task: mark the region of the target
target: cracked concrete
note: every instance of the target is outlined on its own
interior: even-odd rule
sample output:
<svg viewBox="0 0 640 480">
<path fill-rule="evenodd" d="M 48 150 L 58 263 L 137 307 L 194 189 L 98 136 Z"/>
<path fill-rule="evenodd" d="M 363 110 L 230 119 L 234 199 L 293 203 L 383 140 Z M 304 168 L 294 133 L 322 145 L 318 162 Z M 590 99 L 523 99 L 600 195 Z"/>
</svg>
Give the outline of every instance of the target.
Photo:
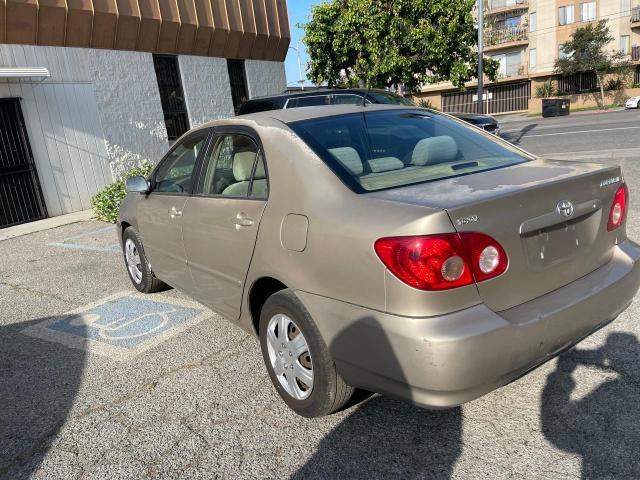
<svg viewBox="0 0 640 480">
<path fill-rule="evenodd" d="M 102 227 L 96 221 L 55 228 L 0 243 L 0 479 L 58 479 L 368 478 L 601 478 L 640 477 L 640 413 L 637 407 L 640 389 L 637 300 L 616 322 L 581 343 L 574 351 L 541 367 L 524 378 L 465 406 L 445 411 L 424 411 L 405 403 L 374 395 L 342 412 L 323 419 L 303 419 L 290 412 L 275 393 L 263 367 L 258 341 L 211 312 L 209 318 L 124 363 L 21 334 L 23 328 L 130 288 L 120 254 L 63 249 L 49 244 Z M 630 231 L 638 229 L 637 204 L 633 195 L 634 209 L 629 217 Z M 605 358 L 607 370 L 582 358 Z M 182 297 L 177 291 L 167 291 L 162 296 Z"/>
</svg>

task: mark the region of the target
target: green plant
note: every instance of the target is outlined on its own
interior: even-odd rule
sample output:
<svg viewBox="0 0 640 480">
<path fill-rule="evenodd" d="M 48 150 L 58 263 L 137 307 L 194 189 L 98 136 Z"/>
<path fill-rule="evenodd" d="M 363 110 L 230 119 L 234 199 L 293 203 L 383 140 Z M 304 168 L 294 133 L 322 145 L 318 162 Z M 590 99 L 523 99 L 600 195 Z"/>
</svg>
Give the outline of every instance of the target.
<svg viewBox="0 0 640 480">
<path fill-rule="evenodd" d="M 623 79 L 618 77 L 608 79 L 605 83 L 604 88 L 607 91 L 616 91 L 621 90 L 625 88 L 625 83 Z"/>
<path fill-rule="evenodd" d="M 557 94 L 557 92 L 553 83 L 550 79 L 541 84 L 536 87 L 536 98 L 548 98 L 553 96 Z"/>
<path fill-rule="evenodd" d="M 433 104 L 431 100 L 432 99 L 424 98 L 420 98 L 416 101 L 416 105 L 419 107 L 434 110 L 438 110 Z"/>
<path fill-rule="evenodd" d="M 132 168 L 125 173 L 121 179 L 108 185 L 94 195 L 91 199 L 91 206 L 99 219 L 111 223 L 115 223 L 118 217 L 120 204 L 126 195 L 126 190 L 125 183 L 126 179 L 135 176 L 142 176 L 147 177 L 153 168 L 153 164 L 145 160 L 140 166 Z"/>
</svg>

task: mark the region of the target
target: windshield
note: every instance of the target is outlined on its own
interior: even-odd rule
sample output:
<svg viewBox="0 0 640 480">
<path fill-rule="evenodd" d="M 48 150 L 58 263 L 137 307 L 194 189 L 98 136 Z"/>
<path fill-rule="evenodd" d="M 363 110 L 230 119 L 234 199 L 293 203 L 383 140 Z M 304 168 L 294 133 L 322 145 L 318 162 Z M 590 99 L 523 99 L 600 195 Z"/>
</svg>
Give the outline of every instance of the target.
<svg viewBox="0 0 640 480">
<path fill-rule="evenodd" d="M 414 109 L 408 110 L 403 109 L 357 113 L 305 120 L 289 124 L 290 128 L 308 144 L 347 185 L 357 192 L 375 191 L 418 183 L 443 179 L 512 165 L 530 160 L 528 156 L 507 143 L 465 126 L 461 122 L 430 111 Z"/>
<path fill-rule="evenodd" d="M 415 106 L 415 104 L 410 100 L 406 98 L 399 95 L 388 92 L 380 91 L 369 91 L 368 96 L 373 99 L 375 103 L 388 104 L 400 105 L 409 106 Z"/>
</svg>

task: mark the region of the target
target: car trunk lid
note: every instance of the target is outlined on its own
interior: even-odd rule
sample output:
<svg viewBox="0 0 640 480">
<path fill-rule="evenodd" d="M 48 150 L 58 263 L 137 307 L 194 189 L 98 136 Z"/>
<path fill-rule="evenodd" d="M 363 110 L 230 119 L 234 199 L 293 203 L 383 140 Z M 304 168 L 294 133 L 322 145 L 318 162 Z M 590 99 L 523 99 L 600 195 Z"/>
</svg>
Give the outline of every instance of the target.
<svg viewBox="0 0 640 480">
<path fill-rule="evenodd" d="M 457 231 L 475 231 L 490 235 L 504 247 L 510 260 L 507 271 L 500 276 L 478 283 L 477 287 L 482 300 L 495 311 L 508 309 L 557 289 L 593 271 L 610 260 L 615 245 L 624 234 L 624 228 L 608 232 L 607 227 L 609 212 L 615 192 L 623 182 L 620 167 L 596 164 L 545 160 L 536 160 L 509 167 L 375 193 L 377 197 L 445 209 Z M 569 201 L 573 211 L 569 216 L 562 216 L 561 210 L 569 213 Z"/>
</svg>

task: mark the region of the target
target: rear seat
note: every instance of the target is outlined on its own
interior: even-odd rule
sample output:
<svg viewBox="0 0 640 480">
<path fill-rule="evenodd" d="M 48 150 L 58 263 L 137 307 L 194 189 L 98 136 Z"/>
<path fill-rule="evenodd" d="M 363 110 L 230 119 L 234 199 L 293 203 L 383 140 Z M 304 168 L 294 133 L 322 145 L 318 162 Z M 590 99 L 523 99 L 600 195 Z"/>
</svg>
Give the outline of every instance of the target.
<svg viewBox="0 0 640 480">
<path fill-rule="evenodd" d="M 403 161 L 395 157 L 380 157 L 367 160 L 366 164 L 371 172 L 364 176 L 369 177 L 392 171 L 410 169 L 454 161 L 458 155 L 458 148 L 454 139 L 449 136 L 444 135 L 423 139 L 417 142 L 412 152 L 410 165 L 405 165 Z M 339 147 L 329 149 L 330 153 L 346 168 L 355 176 L 363 176 L 365 165 L 357 151 L 352 147 Z"/>
</svg>

